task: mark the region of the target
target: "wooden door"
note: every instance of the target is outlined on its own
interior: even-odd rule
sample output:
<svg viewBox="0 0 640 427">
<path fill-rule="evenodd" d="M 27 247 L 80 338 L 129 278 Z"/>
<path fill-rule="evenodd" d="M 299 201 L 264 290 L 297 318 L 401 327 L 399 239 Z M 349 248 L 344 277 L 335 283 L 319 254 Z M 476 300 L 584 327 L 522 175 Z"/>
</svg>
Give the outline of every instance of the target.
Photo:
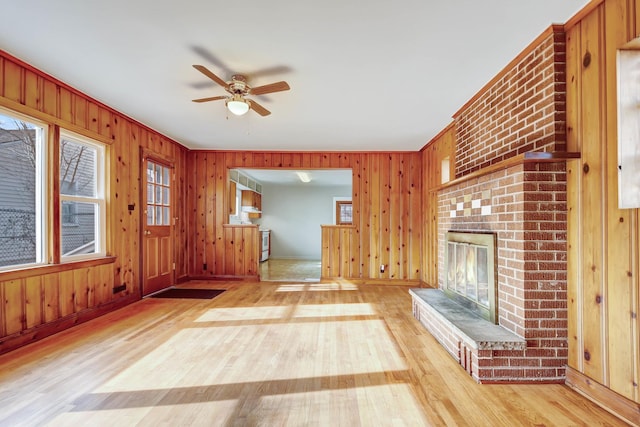
<svg viewBox="0 0 640 427">
<path fill-rule="evenodd" d="M 173 225 L 172 190 L 171 185 L 173 172 L 171 166 L 149 158 L 145 158 L 143 168 L 146 172 L 146 180 L 143 211 L 144 215 L 142 222 L 143 276 L 142 295 L 148 295 L 172 285 L 174 281 L 174 255 L 172 250 L 173 246 Z"/>
</svg>

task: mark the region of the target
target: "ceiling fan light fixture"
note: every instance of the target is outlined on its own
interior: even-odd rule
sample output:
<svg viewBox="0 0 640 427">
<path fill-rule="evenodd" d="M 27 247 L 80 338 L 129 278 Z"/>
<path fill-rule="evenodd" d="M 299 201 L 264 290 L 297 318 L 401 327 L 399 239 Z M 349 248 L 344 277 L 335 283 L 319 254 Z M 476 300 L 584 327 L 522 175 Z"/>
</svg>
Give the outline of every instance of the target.
<svg viewBox="0 0 640 427">
<path fill-rule="evenodd" d="M 233 114 L 239 116 L 246 114 L 250 108 L 249 104 L 242 96 L 238 95 L 234 95 L 232 98 L 227 100 L 225 104 L 229 111 Z"/>
</svg>

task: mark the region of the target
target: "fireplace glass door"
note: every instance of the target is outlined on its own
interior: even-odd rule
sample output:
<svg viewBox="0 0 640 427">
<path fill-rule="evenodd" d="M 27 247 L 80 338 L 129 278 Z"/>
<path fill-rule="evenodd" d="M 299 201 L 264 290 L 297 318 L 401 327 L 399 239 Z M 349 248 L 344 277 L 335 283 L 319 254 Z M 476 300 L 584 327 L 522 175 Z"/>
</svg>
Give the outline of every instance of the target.
<svg viewBox="0 0 640 427">
<path fill-rule="evenodd" d="M 477 312 L 483 317 L 495 323 L 496 317 L 496 295 L 494 279 L 494 234 L 448 232 L 446 242 L 446 273 L 444 290 L 447 295 L 471 309 Z"/>
</svg>

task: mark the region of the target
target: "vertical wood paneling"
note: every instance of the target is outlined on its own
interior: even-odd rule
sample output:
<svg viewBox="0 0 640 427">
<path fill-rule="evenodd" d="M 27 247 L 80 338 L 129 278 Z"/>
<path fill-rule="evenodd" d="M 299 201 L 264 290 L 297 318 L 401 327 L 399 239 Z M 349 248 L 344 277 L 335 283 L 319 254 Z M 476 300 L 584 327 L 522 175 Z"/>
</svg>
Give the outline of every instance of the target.
<svg viewBox="0 0 640 427">
<path fill-rule="evenodd" d="M 225 203 L 228 199 L 226 191 L 228 190 L 226 164 L 224 156 L 215 156 L 213 162 L 214 170 L 213 175 L 215 186 L 213 200 L 213 220 L 214 224 L 222 224 L 228 222 L 228 217 Z M 220 227 L 216 227 L 215 238 L 215 249 L 214 260 L 223 260 L 226 255 L 223 233 Z M 215 271 L 219 271 L 216 267 Z"/>
<path fill-rule="evenodd" d="M 443 160 L 448 157 L 450 166 L 449 180 L 455 176 L 455 128 L 452 123 L 430 142 L 421 153 L 421 164 L 425 185 L 422 191 L 422 209 L 425 214 L 424 224 L 421 228 L 423 234 L 422 243 L 423 256 L 421 261 L 423 270 L 422 279 L 427 285 L 438 287 L 438 225 L 437 189 L 441 184 L 441 165 Z"/>
<path fill-rule="evenodd" d="M 25 97 L 24 102 L 26 106 L 39 110 L 41 105 L 42 89 L 43 79 L 38 76 L 34 71 L 26 70 L 24 74 L 25 82 Z"/>
<path fill-rule="evenodd" d="M 582 211 L 580 194 L 582 169 L 582 160 L 567 161 L 568 221 L 567 228 L 568 236 L 567 240 L 568 258 L 568 302 L 569 332 L 568 365 L 582 371 L 583 363 L 582 351 L 583 345 L 582 312 L 582 287 L 574 285 L 581 282 L 582 274 L 581 249 Z M 581 104 L 582 94 L 581 53 L 581 24 L 577 24 L 566 36 L 567 44 L 567 105 L 577 106 Z M 578 152 L 582 151 L 582 132 L 580 108 L 571 108 L 567 107 L 567 146 L 569 151 Z"/>
<path fill-rule="evenodd" d="M 42 111 L 52 116 L 58 116 L 57 105 L 58 107 L 58 88 L 55 83 L 45 79 L 43 83 L 42 97 L 43 97 L 42 107 Z"/>
<path fill-rule="evenodd" d="M 411 154 L 411 164 L 409 181 L 405 183 L 405 187 L 410 194 L 407 205 L 402 208 L 408 212 L 403 223 L 403 228 L 407 236 L 405 240 L 406 247 L 405 250 L 409 255 L 408 278 L 415 281 L 424 281 L 424 271 L 423 267 L 424 253 L 422 249 L 423 234 L 422 225 L 425 221 L 424 212 L 421 205 L 422 201 L 423 174 L 422 173 L 422 157 L 420 153 Z M 407 223 L 409 226 L 407 230 Z"/>
<path fill-rule="evenodd" d="M 223 231 L 220 227 L 215 226 L 220 223 L 216 221 L 217 218 L 214 211 L 215 207 L 215 199 L 217 187 L 216 178 L 216 156 L 207 155 L 206 172 L 204 184 L 206 189 L 205 204 L 206 220 L 207 224 L 206 233 L 206 244 L 205 248 L 208 271 L 219 275 L 223 270 L 223 266 L 225 261 L 224 256 L 224 251 L 218 244 L 221 239 L 220 236 Z M 220 266 L 216 265 L 220 262 Z"/>
<path fill-rule="evenodd" d="M 75 312 L 74 271 L 72 270 L 68 270 L 60 273 L 59 278 L 60 276 L 59 290 L 60 288 L 59 297 L 60 315 L 63 317 L 73 314 Z"/>
<path fill-rule="evenodd" d="M 636 36 L 639 20 L 637 2 L 632 0 L 605 0 L 567 30 L 567 143 L 569 151 L 581 151 L 581 160 L 567 162 L 568 188 L 567 199 L 568 215 L 568 281 L 569 367 L 625 398 L 639 402 L 640 362 L 639 322 L 638 318 L 639 270 L 638 209 L 618 210 L 617 141 L 617 103 L 616 58 L 617 50 Z M 592 397 L 596 400 L 612 398 L 601 395 Z M 584 57 L 589 51 L 591 58 Z M 591 390 L 581 389 L 588 394 Z"/>
<path fill-rule="evenodd" d="M 24 293 L 23 280 L 10 280 L 2 283 L 3 306 L 5 331 L 6 335 L 10 335 L 19 332 L 25 328 L 23 322 L 25 315 L 25 308 L 23 303 L 25 299 Z"/>
<path fill-rule="evenodd" d="M 618 310 L 633 301 L 633 281 L 629 274 L 632 270 L 631 223 L 630 210 L 617 209 L 618 199 L 617 167 L 618 163 L 617 148 L 616 144 L 606 144 L 605 187 L 606 195 L 607 219 L 605 236 L 616 236 L 620 244 L 606 245 L 607 275 L 605 283 L 612 284 L 606 287 L 606 327 L 605 331 L 607 340 L 605 350 L 613 348 L 617 350 L 607 352 L 609 386 L 626 397 L 634 399 L 636 390 L 632 380 L 634 372 L 634 347 L 628 344 L 633 342 L 633 320 L 630 312 L 626 310 Z M 607 43 L 616 46 L 620 46 L 633 36 L 627 33 L 628 26 L 618 24 L 626 21 L 626 17 L 630 15 L 626 10 L 628 4 L 627 0 L 610 0 L 605 5 L 604 16 L 605 39 Z M 614 122 L 617 116 L 616 79 L 606 79 L 606 115 L 603 123 Z M 617 58 L 615 49 L 607 49 L 605 65 L 609 73 L 615 71 Z M 617 141 L 617 127 L 609 125 L 606 129 L 605 141 Z"/>
<path fill-rule="evenodd" d="M 401 199 L 402 190 L 401 186 L 404 167 L 404 159 L 405 155 L 394 156 L 391 162 L 389 181 L 389 238 L 389 257 L 388 261 L 389 267 L 389 278 L 406 277 L 406 273 L 402 268 L 402 251 L 403 237 L 402 228 L 400 225 L 404 214 Z"/>
<path fill-rule="evenodd" d="M 43 323 L 44 322 L 43 315 L 43 309 L 44 295 L 43 290 L 42 277 L 38 276 L 34 277 L 25 278 L 25 328 L 32 328 Z"/>
<path fill-rule="evenodd" d="M 22 91 L 24 87 L 24 83 L 23 79 L 24 71 L 22 67 L 10 60 L 5 60 L 4 65 L 4 73 L 5 77 L 4 82 L 4 91 L 3 97 L 16 102 L 22 103 Z"/>
<path fill-rule="evenodd" d="M 52 322 L 61 317 L 60 310 L 60 304 L 59 293 L 60 289 L 59 274 L 56 273 L 46 276 L 43 281 L 44 295 L 44 323 Z"/>
<path fill-rule="evenodd" d="M 605 382 L 604 371 L 604 361 L 602 328 L 604 304 L 603 285 L 604 279 L 602 222 L 604 213 L 602 203 L 604 194 L 602 186 L 603 174 L 603 147 L 602 143 L 603 109 L 602 89 L 600 85 L 600 75 L 603 56 L 601 26 L 602 12 L 600 7 L 582 22 L 582 28 L 580 52 L 583 59 L 582 70 L 582 91 L 590 95 L 583 97 L 582 157 L 583 165 L 581 200 L 583 209 L 591 213 L 585 216 L 582 223 L 582 269 L 584 298 L 583 303 L 583 329 L 590 332 L 584 336 L 584 346 L 583 353 L 585 374 L 601 383 Z M 589 65 L 585 66 L 589 54 L 591 59 Z"/>
<path fill-rule="evenodd" d="M 362 270 L 361 266 L 362 252 L 362 245 L 360 235 L 360 231 L 363 223 L 362 214 L 361 181 L 361 162 L 359 157 L 352 162 L 345 161 L 344 159 L 349 157 L 345 154 L 341 163 L 341 167 L 352 167 L 352 200 L 360 201 L 356 203 L 352 202 L 353 216 L 353 231 L 351 234 L 351 240 L 350 244 L 351 248 L 351 255 L 350 277 L 357 278 L 362 278 Z"/>
<path fill-rule="evenodd" d="M 259 245 L 256 237 L 255 250 L 248 249 L 246 233 L 244 237 L 245 245 L 241 260 L 236 259 L 239 253 L 231 241 L 237 242 L 237 236 L 232 236 L 223 230 L 228 218 L 227 212 L 229 201 L 228 169 L 240 167 L 297 168 L 352 168 L 353 184 L 354 225 L 341 233 L 326 232 L 330 242 L 323 241 L 323 277 L 374 278 L 384 277 L 402 280 L 419 280 L 421 272 L 420 225 L 423 217 L 420 208 L 421 174 L 419 153 L 279 153 L 201 152 L 188 152 L 187 170 L 195 170 L 196 177 L 189 187 L 187 200 L 195 205 L 192 225 L 197 232 L 189 256 L 198 259 L 201 255 L 201 248 L 217 246 L 215 250 L 206 253 L 208 268 L 206 272 L 200 270 L 197 262 L 190 263 L 190 274 L 198 277 L 220 275 L 252 276 L 258 271 Z M 388 268 L 384 275 L 379 274 L 379 266 L 383 259 Z M 204 168 L 208 171 L 205 176 L 200 173 Z"/>
<path fill-rule="evenodd" d="M 381 257 L 381 247 L 380 243 L 381 225 L 381 200 L 380 153 L 374 153 L 369 156 L 369 168 L 370 172 L 369 179 L 370 184 L 369 199 L 371 209 L 369 237 L 370 243 L 371 241 L 369 259 L 370 261 L 368 277 L 373 278 L 379 277 L 379 272 Z"/>
<path fill-rule="evenodd" d="M 206 154 L 195 152 L 195 165 L 192 180 L 193 178 L 192 188 L 196 191 L 195 195 L 196 202 L 191 216 L 197 221 L 194 227 L 195 231 L 195 250 L 194 263 L 192 273 L 194 276 L 205 274 L 205 268 L 203 267 L 207 262 L 207 258 L 205 249 L 207 240 L 207 222 L 206 199 Z M 213 224 L 209 223 L 209 227 L 213 227 Z M 188 199 L 193 199 L 193 196 Z"/>
</svg>

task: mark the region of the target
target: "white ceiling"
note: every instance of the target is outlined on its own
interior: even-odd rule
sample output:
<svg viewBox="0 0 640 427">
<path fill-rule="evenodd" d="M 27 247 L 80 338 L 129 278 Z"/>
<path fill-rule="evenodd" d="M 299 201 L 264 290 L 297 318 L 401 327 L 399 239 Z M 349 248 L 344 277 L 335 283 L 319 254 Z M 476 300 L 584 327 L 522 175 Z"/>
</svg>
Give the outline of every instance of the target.
<svg viewBox="0 0 640 427">
<path fill-rule="evenodd" d="M 449 123 L 453 114 L 551 23 L 564 23 L 589 1 L 585 0 L 437 0 L 274 0 L 270 1 L 160 0 L 3 0 L 1 4 L 0 48 L 192 149 L 359 151 L 417 151 Z M 254 98 L 273 113 L 264 118 L 251 111 L 242 118 L 228 115 L 222 101 L 197 104 L 190 100 L 227 93 L 192 67 L 192 63 L 203 65 L 227 81 L 233 73 L 246 73 L 253 87 L 286 79 L 292 90 Z"/>
</svg>

